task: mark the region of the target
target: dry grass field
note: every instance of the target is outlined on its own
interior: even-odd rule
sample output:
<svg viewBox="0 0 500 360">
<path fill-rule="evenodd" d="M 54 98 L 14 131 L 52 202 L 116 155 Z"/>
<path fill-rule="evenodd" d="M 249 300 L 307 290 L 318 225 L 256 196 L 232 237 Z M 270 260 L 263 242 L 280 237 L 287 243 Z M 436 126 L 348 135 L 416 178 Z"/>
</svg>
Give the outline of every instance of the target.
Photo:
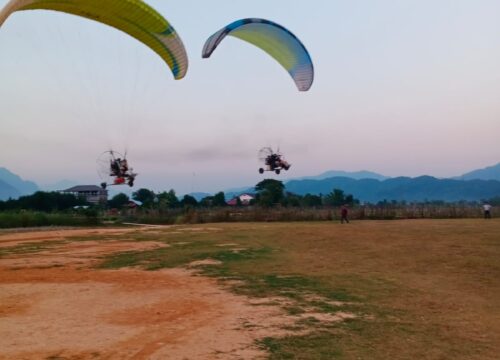
<svg viewBox="0 0 500 360">
<path fill-rule="evenodd" d="M 490 220 L 455 220 L 358 221 L 342 225 L 335 222 L 211 224 L 88 230 L 0 231 L 0 359 L 358 359 L 497 359 L 500 352 L 500 219 Z"/>
</svg>

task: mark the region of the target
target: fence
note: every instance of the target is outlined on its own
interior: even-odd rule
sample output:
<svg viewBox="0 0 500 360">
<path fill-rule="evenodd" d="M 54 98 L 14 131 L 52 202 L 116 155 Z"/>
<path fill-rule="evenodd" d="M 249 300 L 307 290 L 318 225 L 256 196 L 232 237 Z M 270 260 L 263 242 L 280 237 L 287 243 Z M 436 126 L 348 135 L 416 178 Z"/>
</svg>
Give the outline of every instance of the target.
<svg viewBox="0 0 500 360">
<path fill-rule="evenodd" d="M 194 208 L 163 210 L 141 210 L 134 215 L 126 217 L 127 221 L 136 221 L 141 223 L 154 224 L 204 223 L 225 222 L 242 222 L 303 221 L 325 221 L 340 220 L 340 208 L 323 207 L 319 208 L 292 208 L 278 207 L 272 208 L 250 207 L 243 207 L 231 208 L 227 207 L 214 209 L 204 208 Z M 360 206 L 349 209 L 349 218 L 353 220 L 386 220 L 409 219 L 445 219 L 478 218 L 484 217 L 480 207 L 465 205 L 419 205 L 397 206 L 373 206 Z M 495 208 L 491 215 L 495 217 Z"/>
</svg>

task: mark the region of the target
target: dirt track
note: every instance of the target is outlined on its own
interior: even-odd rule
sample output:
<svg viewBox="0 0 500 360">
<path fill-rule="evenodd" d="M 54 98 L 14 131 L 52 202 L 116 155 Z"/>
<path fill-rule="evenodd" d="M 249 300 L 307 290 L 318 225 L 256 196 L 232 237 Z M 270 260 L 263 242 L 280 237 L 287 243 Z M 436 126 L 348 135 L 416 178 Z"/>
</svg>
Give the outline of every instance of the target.
<svg viewBox="0 0 500 360">
<path fill-rule="evenodd" d="M 232 294 L 218 286 L 215 280 L 199 276 L 189 270 L 177 269 L 151 272 L 134 269 L 120 270 L 98 270 L 91 268 L 98 257 L 108 253 L 127 250 L 148 249 L 166 245 L 151 241 L 137 243 L 117 240 L 74 242 L 63 241 L 69 236 L 95 235 L 97 230 L 67 230 L 8 234 L 0 235 L 0 247 L 11 246 L 27 243 L 55 241 L 50 248 L 39 252 L 7 255 L 0 259 L 0 359 L 240 359 L 256 359 L 267 355 L 254 345 L 255 338 L 283 334 L 282 326 L 294 322 L 275 306 L 254 306 L 249 299 Z M 108 235 L 119 235 L 128 230 L 106 230 Z"/>
</svg>

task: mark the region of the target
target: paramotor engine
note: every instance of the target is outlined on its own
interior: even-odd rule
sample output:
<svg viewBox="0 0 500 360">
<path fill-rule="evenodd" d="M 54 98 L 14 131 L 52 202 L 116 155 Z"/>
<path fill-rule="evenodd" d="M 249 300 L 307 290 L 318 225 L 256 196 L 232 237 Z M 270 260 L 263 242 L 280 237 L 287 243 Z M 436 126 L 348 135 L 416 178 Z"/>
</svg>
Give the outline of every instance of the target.
<svg viewBox="0 0 500 360">
<path fill-rule="evenodd" d="M 266 171 L 273 171 L 277 174 L 280 174 L 281 170 L 285 170 L 288 171 L 291 166 L 284 158 L 282 154 L 278 151 L 274 152 L 271 147 L 265 147 L 261 149 L 260 148 L 258 156 L 260 161 L 264 163 L 265 167 L 259 168 L 259 173 L 262 174 Z"/>
<path fill-rule="evenodd" d="M 114 185 L 129 185 L 131 188 L 134 184 L 135 179 L 138 174 L 133 172 L 133 169 L 128 164 L 126 157 L 116 151 L 110 150 L 102 153 L 97 160 L 97 171 L 102 181 L 101 186 L 105 190 L 107 186 Z"/>
</svg>

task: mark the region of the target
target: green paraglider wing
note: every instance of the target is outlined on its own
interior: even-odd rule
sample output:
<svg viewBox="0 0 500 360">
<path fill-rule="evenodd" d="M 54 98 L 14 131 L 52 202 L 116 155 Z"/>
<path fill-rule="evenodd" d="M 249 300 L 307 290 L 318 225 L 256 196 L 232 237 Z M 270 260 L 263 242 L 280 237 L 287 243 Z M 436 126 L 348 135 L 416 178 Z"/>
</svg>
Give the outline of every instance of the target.
<svg viewBox="0 0 500 360">
<path fill-rule="evenodd" d="M 300 91 L 306 91 L 310 89 L 314 79 L 314 67 L 310 56 L 306 48 L 296 36 L 284 27 L 268 20 L 255 18 L 249 18 L 236 21 L 223 28 L 208 38 L 203 48 L 202 57 L 206 58 L 210 57 L 213 52 L 226 36 L 233 36 L 250 43 L 260 48 L 271 56 L 283 66 L 289 73 Z"/>
<path fill-rule="evenodd" d="M 13 12 L 24 10 L 36 10 L 40 9 L 58 11 L 79 16 L 106 24 L 126 33 L 138 40 L 153 50 L 167 63 L 176 79 L 182 79 L 187 72 L 188 62 L 187 55 L 183 43 L 175 30 L 165 18 L 142 0 L 11 0 L 0 12 L 0 27 Z"/>
</svg>

